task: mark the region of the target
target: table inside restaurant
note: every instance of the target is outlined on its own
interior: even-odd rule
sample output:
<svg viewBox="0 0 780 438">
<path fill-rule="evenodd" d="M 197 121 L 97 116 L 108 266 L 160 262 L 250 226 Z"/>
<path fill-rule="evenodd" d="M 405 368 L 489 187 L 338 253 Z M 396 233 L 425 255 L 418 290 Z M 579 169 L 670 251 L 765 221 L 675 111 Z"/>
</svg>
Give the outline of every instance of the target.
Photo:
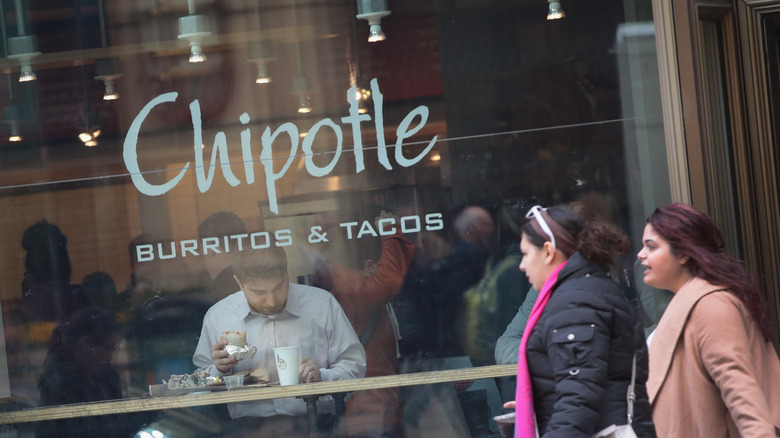
<svg viewBox="0 0 780 438">
<path fill-rule="evenodd" d="M 307 401 L 309 424 L 316 420 L 316 401 L 319 396 L 332 394 L 337 402 L 336 415 L 344 415 L 344 396 L 352 392 L 374 389 L 411 386 L 494 378 L 516 375 L 516 365 L 512 364 L 400 374 L 396 375 L 304 384 L 289 386 L 274 386 L 251 385 L 236 390 L 202 393 L 198 390 L 188 394 L 162 397 L 145 397 L 47 407 L 32 408 L 0 413 L 0 425 L 25 423 L 79 417 L 184 408 L 236 402 L 242 402 L 292 397 L 299 397 Z"/>
</svg>

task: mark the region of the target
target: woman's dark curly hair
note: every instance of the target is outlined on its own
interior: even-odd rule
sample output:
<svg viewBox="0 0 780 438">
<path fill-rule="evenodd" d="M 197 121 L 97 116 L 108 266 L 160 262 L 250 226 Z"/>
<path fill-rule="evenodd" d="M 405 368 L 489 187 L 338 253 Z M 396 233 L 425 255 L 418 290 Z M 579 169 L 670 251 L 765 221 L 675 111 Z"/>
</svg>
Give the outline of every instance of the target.
<svg viewBox="0 0 780 438">
<path fill-rule="evenodd" d="M 578 244 L 576 250 L 586 259 L 601 266 L 608 268 L 614 265 L 618 256 L 629 254 L 631 249 L 630 241 L 626 233 L 618 227 L 608 223 L 596 221 L 588 222 L 579 214 L 569 207 L 560 205 L 547 208 L 546 211 L 552 219 L 577 240 Z M 527 236 L 530 243 L 538 247 L 542 247 L 548 238 L 537 233 L 529 220 L 523 228 L 523 233 Z M 573 254 L 565 254 L 568 258 Z"/>
</svg>

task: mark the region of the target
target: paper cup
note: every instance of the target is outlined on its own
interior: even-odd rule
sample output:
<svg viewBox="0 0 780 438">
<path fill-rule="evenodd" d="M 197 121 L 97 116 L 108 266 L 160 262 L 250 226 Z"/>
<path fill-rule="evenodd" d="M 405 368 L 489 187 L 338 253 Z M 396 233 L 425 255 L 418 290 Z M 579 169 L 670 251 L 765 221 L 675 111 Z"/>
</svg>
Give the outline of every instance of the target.
<svg viewBox="0 0 780 438">
<path fill-rule="evenodd" d="M 281 386 L 296 385 L 299 383 L 298 368 L 299 357 L 298 346 L 290 346 L 288 347 L 278 347 L 273 349 L 274 353 L 274 359 L 276 364 L 276 368 L 278 372 L 279 380 Z"/>
</svg>

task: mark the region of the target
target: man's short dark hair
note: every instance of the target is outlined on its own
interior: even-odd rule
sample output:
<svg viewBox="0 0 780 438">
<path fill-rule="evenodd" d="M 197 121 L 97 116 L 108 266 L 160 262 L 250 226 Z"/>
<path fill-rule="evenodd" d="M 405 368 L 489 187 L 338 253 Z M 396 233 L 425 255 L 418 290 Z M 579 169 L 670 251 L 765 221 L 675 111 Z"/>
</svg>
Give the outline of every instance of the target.
<svg viewBox="0 0 780 438">
<path fill-rule="evenodd" d="M 226 211 L 221 211 L 212 214 L 200 223 L 198 227 L 198 234 L 199 238 L 228 236 L 233 235 L 246 234 L 246 226 L 244 222 L 239 216 L 232 212 Z"/>
<path fill-rule="evenodd" d="M 272 247 L 261 249 L 245 249 L 236 254 L 233 260 L 233 267 L 234 273 L 239 280 L 243 282 L 251 278 L 278 278 L 287 275 L 287 257 L 285 252 L 282 247 L 270 246 Z"/>
</svg>

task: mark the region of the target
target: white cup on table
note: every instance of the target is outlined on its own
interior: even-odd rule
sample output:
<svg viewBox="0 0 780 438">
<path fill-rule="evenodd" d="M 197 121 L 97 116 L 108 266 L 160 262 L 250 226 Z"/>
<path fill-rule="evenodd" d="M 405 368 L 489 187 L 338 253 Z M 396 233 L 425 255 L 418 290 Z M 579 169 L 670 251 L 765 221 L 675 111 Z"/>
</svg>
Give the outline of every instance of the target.
<svg viewBox="0 0 780 438">
<path fill-rule="evenodd" d="M 299 381 L 298 367 L 299 363 L 299 355 L 298 346 L 290 346 L 286 347 L 279 347 L 273 348 L 274 355 L 274 359 L 279 378 L 280 386 L 298 385 Z"/>
</svg>

